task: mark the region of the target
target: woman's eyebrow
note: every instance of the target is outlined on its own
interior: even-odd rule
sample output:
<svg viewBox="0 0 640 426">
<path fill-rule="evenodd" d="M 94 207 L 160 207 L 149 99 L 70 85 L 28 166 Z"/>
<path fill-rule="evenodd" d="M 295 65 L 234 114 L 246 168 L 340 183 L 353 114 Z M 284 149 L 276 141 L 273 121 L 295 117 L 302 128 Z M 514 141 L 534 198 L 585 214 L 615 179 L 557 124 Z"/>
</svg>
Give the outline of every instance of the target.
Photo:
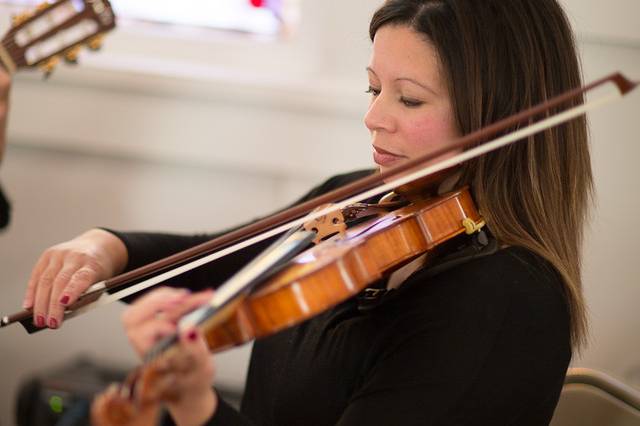
<svg viewBox="0 0 640 426">
<path fill-rule="evenodd" d="M 406 77 L 401 77 L 394 80 L 397 81 L 407 81 L 417 85 L 430 92 L 437 96 L 438 96 L 438 92 L 437 92 L 429 86 L 414 79 Z M 377 75 L 375 71 L 369 66 L 368 66 L 364 69 L 372 74 L 377 77 Z"/>
<path fill-rule="evenodd" d="M 398 78 L 394 81 L 407 81 L 417 85 L 430 92 L 437 96 L 438 96 L 438 93 L 433 89 L 427 85 L 418 81 L 414 79 L 405 77 L 400 77 L 402 78 Z"/>
</svg>

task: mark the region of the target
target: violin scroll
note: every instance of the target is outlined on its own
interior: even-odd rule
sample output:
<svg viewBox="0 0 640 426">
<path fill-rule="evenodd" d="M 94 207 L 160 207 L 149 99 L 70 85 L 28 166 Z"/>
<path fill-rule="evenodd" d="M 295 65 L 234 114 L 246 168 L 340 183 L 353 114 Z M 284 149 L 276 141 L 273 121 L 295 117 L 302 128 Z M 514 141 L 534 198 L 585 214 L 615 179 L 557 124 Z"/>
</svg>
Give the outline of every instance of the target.
<svg viewBox="0 0 640 426">
<path fill-rule="evenodd" d="M 154 368 L 144 369 L 144 377 L 140 377 L 141 370 L 137 370 L 130 375 L 125 383 L 121 385 L 115 384 L 110 385 L 105 391 L 94 399 L 91 410 L 91 424 L 95 426 L 150 426 L 158 424 L 162 399 L 157 384 L 163 378 Z"/>
</svg>

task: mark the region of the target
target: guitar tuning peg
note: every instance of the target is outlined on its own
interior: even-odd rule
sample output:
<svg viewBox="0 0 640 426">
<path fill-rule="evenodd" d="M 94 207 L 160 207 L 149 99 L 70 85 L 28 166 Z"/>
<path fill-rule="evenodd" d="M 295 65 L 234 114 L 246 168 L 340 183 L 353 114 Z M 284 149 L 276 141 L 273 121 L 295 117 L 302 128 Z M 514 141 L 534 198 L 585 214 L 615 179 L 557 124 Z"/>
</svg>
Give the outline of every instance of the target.
<svg viewBox="0 0 640 426">
<path fill-rule="evenodd" d="M 58 56 L 55 56 L 50 58 L 40 65 L 39 67 L 43 72 L 43 76 L 45 79 L 49 78 L 55 68 L 58 64 L 60 60 Z"/>
<path fill-rule="evenodd" d="M 80 46 L 75 46 L 68 49 L 67 50 L 64 54 L 64 58 L 67 63 L 73 64 L 77 64 L 78 60 L 78 57 L 81 49 Z"/>
<path fill-rule="evenodd" d="M 20 25 L 31 17 L 31 13 L 27 12 L 23 12 L 25 13 L 16 14 L 11 17 L 13 27 Z"/>
<path fill-rule="evenodd" d="M 87 47 L 91 50 L 95 51 L 99 50 L 102 46 L 103 44 L 104 36 L 103 34 L 99 34 L 89 39 L 87 43 Z"/>
<path fill-rule="evenodd" d="M 36 5 L 35 9 L 38 13 L 39 12 L 43 11 L 47 9 L 51 6 L 51 4 L 47 2 L 43 2 L 37 5 Z"/>
</svg>

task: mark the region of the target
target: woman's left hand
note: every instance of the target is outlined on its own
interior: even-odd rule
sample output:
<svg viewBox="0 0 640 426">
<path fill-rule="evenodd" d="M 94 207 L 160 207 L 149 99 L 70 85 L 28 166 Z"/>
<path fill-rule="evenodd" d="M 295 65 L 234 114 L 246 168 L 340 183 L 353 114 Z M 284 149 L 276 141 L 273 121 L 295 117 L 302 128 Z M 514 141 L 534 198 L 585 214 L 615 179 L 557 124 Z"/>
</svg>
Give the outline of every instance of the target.
<svg viewBox="0 0 640 426">
<path fill-rule="evenodd" d="M 198 425 L 203 423 L 214 414 L 217 407 L 217 396 L 212 387 L 215 370 L 207 345 L 200 331 L 196 328 L 180 330 L 180 340 L 177 351 L 161 357 L 157 362 L 156 369 L 163 372 L 163 378 L 157 384 L 164 389 L 155 389 L 154 393 L 172 395 L 164 401 L 177 425 Z M 177 322 L 183 315 L 207 302 L 213 296 L 211 291 L 192 294 L 184 290 L 168 288 L 160 288 L 149 293 L 137 301 L 126 310 L 122 318 L 128 338 L 141 357 L 160 339 L 177 331 Z"/>
</svg>

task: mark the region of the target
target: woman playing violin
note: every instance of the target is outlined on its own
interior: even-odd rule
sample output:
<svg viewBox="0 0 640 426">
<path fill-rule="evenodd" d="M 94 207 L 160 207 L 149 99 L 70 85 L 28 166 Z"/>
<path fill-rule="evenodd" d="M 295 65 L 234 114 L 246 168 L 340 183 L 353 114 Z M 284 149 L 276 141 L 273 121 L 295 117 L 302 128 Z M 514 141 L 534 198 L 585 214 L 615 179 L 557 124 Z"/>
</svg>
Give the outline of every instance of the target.
<svg viewBox="0 0 640 426">
<path fill-rule="evenodd" d="M 179 424 L 349 425 L 442 424 L 542 425 L 550 422 L 571 356 L 585 340 L 586 326 L 580 271 L 582 231 L 592 186 L 585 119 L 578 119 L 459 166 L 440 186 L 440 193 L 467 184 L 488 226 L 483 238 L 465 237 L 431 266 L 414 261 L 374 286 L 384 295 L 374 300 L 355 297 L 307 321 L 255 343 L 240 413 L 225 403 L 210 386 L 215 372 L 201 334 L 193 328 L 180 332 L 181 355 L 165 362 L 171 372 L 163 386 L 178 395 L 166 403 L 169 421 Z M 373 49 L 368 67 L 370 105 L 364 121 L 371 134 L 374 161 L 383 171 L 581 84 L 580 73 L 573 37 L 567 19 L 556 0 L 387 0 L 374 15 L 369 26 Z M 96 229 L 46 251 L 32 271 L 24 306 L 33 307 L 35 325 L 58 328 L 65 306 L 73 302 L 90 284 L 210 239 L 209 235 L 195 236 L 121 232 Z M 160 288 L 141 297 L 124 313 L 123 321 L 132 345 L 142 355 L 161 337 L 174 332 L 177 317 L 210 297 L 210 293 L 191 293 L 179 288 Z M 265 243 L 220 259 L 213 264 L 177 278 L 171 285 L 197 291 L 218 285 L 265 247 Z M 333 177 L 307 194 L 306 200 L 370 173 L 365 171 Z"/>
</svg>

